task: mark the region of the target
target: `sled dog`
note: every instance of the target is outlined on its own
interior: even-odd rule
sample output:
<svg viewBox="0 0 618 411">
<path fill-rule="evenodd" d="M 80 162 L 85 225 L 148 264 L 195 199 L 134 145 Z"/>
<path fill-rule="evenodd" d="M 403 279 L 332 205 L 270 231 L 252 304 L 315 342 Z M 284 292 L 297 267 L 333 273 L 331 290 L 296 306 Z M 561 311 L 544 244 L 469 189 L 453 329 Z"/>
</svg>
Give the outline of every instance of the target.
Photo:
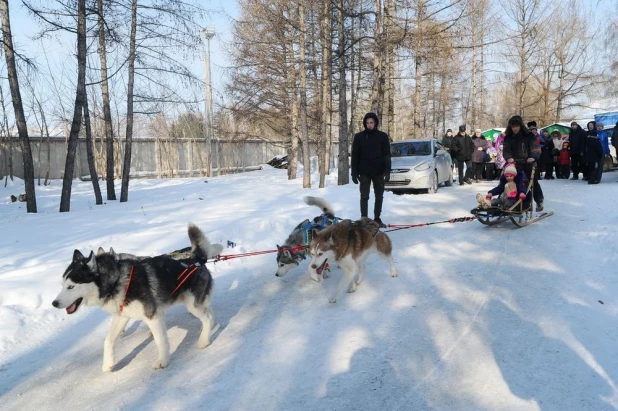
<svg viewBox="0 0 618 411">
<path fill-rule="evenodd" d="M 309 251 L 312 255 L 309 271 L 314 272 L 318 275 L 324 270 L 328 263 L 337 262 L 344 272 L 335 292 L 328 300 L 332 303 L 336 302 L 346 288 L 350 293 L 356 291 L 357 286 L 363 281 L 365 266 L 365 261 L 370 253 L 375 252 L 390 264 L 390 277 L 397 277 L 398 273 L 392 257 L 392 243 L 387 234 L 379 230 L 379 226 L 376 222 L 365 217 L 358 221 L 342 220 L 337 224 L 329 226 L 318 232 L 314 232 Z"/>
<path fill-rule="evenodd" d="M 62 290 L 52 303 L 55 308 L 66 309 L 67 314 L 73 314 L 83 305 L 98 306 L 112 314 L 111 326 L 104 343 L 103 371 L 111 371 L 115 363 L 114 354 L 115 343 L 130 319 L 142 320 L 147 324 L 151 331 L 158 350 L 158 358 L 153 365 L 155 369 L 167 367 L 169 359 L 169 345 L 164 315 L 166 309 L 175 304 L 183 303 L 189 311 L 202 322 L 202 328 L 198 343 L 199 349 L 209 346 L 211 334 L 219 327 L 215 324 L 210 302 L 213 286 L 213 278 L 204 263 L 208 258 L 221 252 L 222 246 L 218 244 L 211 244 L 198 227 L 190 223 L 188 233 L 191 244 L 191 258 L 178 260 L 165 255 L 143 258 L 134 258 L 129 254 L 117 254 L 112 251 L 106 253 L 100 249 L 96 256 L 92 251 L 87 258 L 78 250 L 74 251 L 72 261 L 63 274 Z"/>
<path fill-rule="evenodd" d="M 335 216 L 333 209 L 327 201 L 318 197 L 306 196 L 303 199 L 306 204 L 319 207 L 322 211 L 321 215 L 317 216 L 311 220 L 307 219 L 294 228 L 282 246 L 277 245 L 278 250 L 276 259 L 278 267 L 275 276 L 280 277 L 286 276 L 287 272 L 299 265 L 301 261 L 306 258 L 306 248 L 298 249 L 293 248 L 299 246 L 308 245 L 310 241 L 310 237 L 314 231 L 318 231 L 340 220 Z M 313 272 L 312 277 L 315 281 L 320 281 L 322 275 L 326 279 L 328 270 L 325 270 L 319 275 Z"/>
</svg>

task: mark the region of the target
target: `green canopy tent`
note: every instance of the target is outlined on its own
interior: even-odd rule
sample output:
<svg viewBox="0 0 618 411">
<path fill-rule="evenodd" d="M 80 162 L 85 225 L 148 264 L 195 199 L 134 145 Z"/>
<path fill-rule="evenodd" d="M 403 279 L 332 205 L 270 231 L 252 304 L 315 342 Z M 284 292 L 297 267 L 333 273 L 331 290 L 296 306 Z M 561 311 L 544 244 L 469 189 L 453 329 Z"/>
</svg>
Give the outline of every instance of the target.
<svg viewBox="0 0 618 411">
<path fill-rule="evenodd" d="M 572 131 L 571 127 L 563 123 L 554 123 L 540 129 L 539 132 L 541 132 L 546 129 L 549 133 L 550 135 L 554 130 L 558 130 L 561 134 L 563 136 L 567 135 Z"/>
<path fill-rule="evenodd" d="M 481 133 L 485 138 L 492 141 L 493 144 L 499 135 L 505 131 L 505 129 L 503 128 L 492 128 Z"/>
</svg>

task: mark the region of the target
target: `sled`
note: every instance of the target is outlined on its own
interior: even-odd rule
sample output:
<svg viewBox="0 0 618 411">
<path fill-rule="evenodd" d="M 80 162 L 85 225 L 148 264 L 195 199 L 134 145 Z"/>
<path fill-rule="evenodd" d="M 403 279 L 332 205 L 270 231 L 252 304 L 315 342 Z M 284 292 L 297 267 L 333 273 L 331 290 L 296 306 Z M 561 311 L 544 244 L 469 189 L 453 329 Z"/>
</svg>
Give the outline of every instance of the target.
<svg viewBox="0 0 618 411">
<path fill-rule="evenodd" d="M 531 177 L 527 189 L 528 199 L 523 201 L 519 199 L 510 208 L 504 208 L 492 206 L 484 207 L 480 205 L 470 211 L 475 216 L 478 221 L 487 226 L 493 226 L 509 220 L 517 227 L 525 227 L 543 219 L 554 215 L 553 211 L 540 212 L 535 215 L 532 210 L 533 184 L 534 174 L 536 171 L 536 164 L 532 167 Z"/>
<path fill-rule="evenodd" d="M 505 209 L 497 207 L 490 207 L 484 208 L 479 206 L 471 210 L 471 212 L 478 221 L 487 226 L 493 226 L 510 220 L 516 227 L 525 227 L 543 219 L 554 215 L 553 211 L 541 212 L 535 215 L 530 208 L 525 210 L 517 209 Z"/>
</svg>

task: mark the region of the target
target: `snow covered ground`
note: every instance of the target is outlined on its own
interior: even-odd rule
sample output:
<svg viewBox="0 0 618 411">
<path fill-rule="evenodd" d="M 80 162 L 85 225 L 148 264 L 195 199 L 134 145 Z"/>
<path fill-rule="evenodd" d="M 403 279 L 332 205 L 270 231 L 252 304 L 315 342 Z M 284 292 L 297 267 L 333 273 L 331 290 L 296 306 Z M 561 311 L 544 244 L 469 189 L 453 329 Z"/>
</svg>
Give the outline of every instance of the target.
<svg viewBox="0 0 618 411">
<path fill-rule="evenodd" d="M 590 186 L 581 181 L 542 181 L 547 207 L 556 215 L 520 230 L 507 223 L 500 227 L 486 227 L 477 222 L 435 225 L 391 232 L 399 278 L 389 278 L 387 264 L 375 256 L 368 259 L 366 279 L 354 294 L 346 294 L 334 305 L 326 300 L 342 273 L 334 266 L 331 278 L 316 284 L 303 272 L 308 263 L 277 279 L 274 253 L 210 264 L 216 285 L 212 307 L 221 326 L 208 349 L 196 349 L 200 323 L 181 306 L 171 309 L 167 317 L 172 355 L 167 369 L 152 370 L 157 350 L 145 324 L 131 322 L 117 345 L 117 364 L 113 373 L 101 373 L 103 343 L 111 317 L 97 308 L 83 307 L 73 316 L 50 306 L 60 289 L 61 276 L 75 249 L 87 252 L 100 246 L 142 255 L 156 255 L 187 246 L 186 223 L 196 222 L 214 242 L 235 243 L 225 254 L 274 249 L 297 224 L 320 213 L 302 202 L 304 194 L 325 197 L 343 218 L 359 218 L 358 185 L 336 186 L 336 172 L 328 178 L 326 189 L 302 189 L 301 180 L 287 181 L 286 170 L 266 170 L 208 179 L 131 180 L 129 202 L 95 206 L 90 183 L 74 181 L 71 212 L 58 214 L 61 180 L 37 189 L 39 214 L 27 215 L 24 203 L 8 203 L 8 196 L 24 192 L 21 181 L 0 189 L 0 232 L 0 409 L 124 409 L 301 410 L 601 410 L 618 408 L 618 243 L 615 236 L 618 225 L 618 173 L 606 173 L 600 185 Z M 470 186 L 441 188 L 436 195 L 385 195 L 383 221 L 395 224 L 413 224 L 466 216 L 475 205 L 474 193 L 488 191 L 494 184 L 486 182 Z"/>
</svg>

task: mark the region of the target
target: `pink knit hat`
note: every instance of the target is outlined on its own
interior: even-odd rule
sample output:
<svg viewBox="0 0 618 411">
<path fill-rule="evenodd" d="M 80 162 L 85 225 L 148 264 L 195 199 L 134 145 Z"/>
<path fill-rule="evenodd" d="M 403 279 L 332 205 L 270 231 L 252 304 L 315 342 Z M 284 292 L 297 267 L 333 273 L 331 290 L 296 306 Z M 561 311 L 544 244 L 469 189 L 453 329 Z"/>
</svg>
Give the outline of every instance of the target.
<svg viewBox="0 0 618 411">
<path fill-rule="evenodd" d="M 515 176 L 517 175 L 517 171 L 516 167 L 513 163 L 509 163 L 505 168 L 504 173 L 505 176 L 510 175 Z"/>
</svg>

